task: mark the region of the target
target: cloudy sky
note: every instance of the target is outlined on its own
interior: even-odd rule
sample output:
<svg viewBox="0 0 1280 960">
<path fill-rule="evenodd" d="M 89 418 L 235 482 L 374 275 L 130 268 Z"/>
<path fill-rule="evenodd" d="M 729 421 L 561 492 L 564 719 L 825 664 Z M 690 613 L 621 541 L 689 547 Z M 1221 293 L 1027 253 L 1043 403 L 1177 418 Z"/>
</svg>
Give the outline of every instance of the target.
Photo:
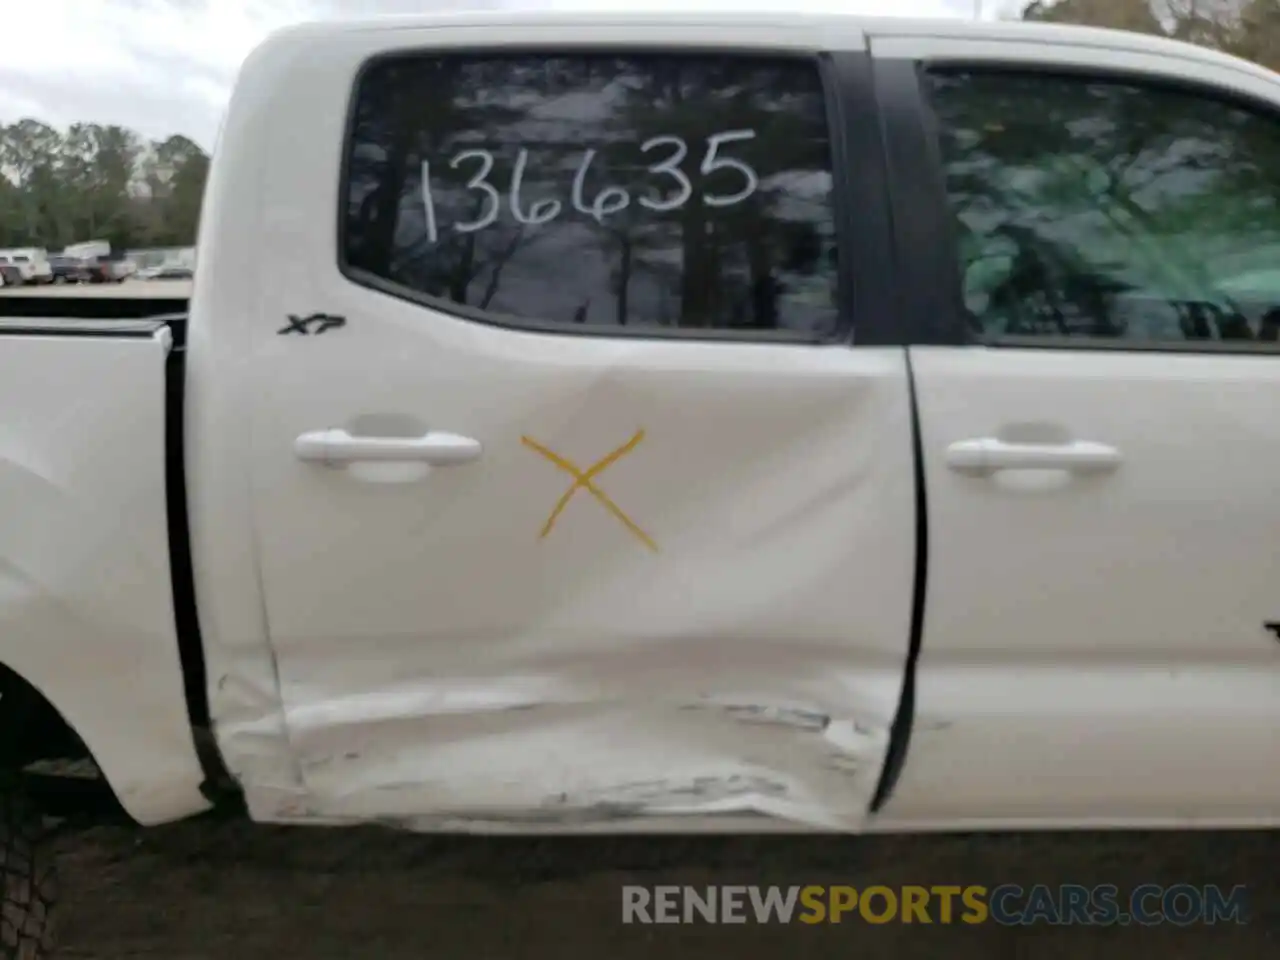
<svg viewBox="0 0 1280 960">
<path fill-rule="evenodd" d="M 62 128 L 75 121 L 123 124 L 153 139 L 180 132 L 211 149 L 235 73 L 244 56 L 272 28 L 299 21 L 468 6 L 570 8 L 608 4 L 608 0 L 145 0 L 6 0 L 0 33 L 0 122 L 9 123 L 29 115 Z M 804 0 L 809 5 L 875 14 L 973 16 L 974 0 Z M 699 6 L 781 7 L 781 0 L 699 0 Z M 690 0 L 645 0 L 651 8 L 688 9 Z M 989 15 L 1016 0 L 985 0 Z"/>
</svg>

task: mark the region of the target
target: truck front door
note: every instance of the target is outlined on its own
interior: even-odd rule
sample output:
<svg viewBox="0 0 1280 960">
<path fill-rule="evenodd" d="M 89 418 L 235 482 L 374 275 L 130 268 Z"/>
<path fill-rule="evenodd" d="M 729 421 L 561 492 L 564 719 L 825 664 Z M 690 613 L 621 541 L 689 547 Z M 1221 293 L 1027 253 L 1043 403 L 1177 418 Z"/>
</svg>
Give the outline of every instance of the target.
<svg viewBox="0 0 1280 960">
<path fill-rule="evenodd" d="M 931 536 L 927 612 L 917 678 L 918 733 L 885 816 L 900 823 L 1027 825 L 1257 823 L 1280 819 L 1280 647 L 1265 623 L 1280 619 L 1276 534 L 1280 529 L 1280 355 L 1277 350 L 1280 286 L 1269 272 L 1280 244 L 1280 129 L 1280 85 L 1241 68 L 1070 45 L 905 38 L 876 43 L 884 89 L 917 106 L 941 167 L 922 189 L 939 184 L 932 244 L 918 247 L 919 264 L 938 266 L 933 286 L 954 292 L 952 336 L 911 350 L 920 410 Z M 918 189 L 909 202 L 928 205 Z"/>
</svg>

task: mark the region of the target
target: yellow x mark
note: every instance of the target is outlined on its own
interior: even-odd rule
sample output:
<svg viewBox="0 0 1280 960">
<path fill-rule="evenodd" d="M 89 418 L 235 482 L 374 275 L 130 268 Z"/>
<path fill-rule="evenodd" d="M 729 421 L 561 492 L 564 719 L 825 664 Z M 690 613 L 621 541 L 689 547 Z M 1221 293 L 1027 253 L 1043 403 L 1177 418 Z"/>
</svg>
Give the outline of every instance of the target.
<svg viewBox="0 0 1280 960">
<path fill-rule="evenodd" d="M 539 453 L 557 467 L 574 477 L 574 483 L 559 500 L 540 533 L 540 538 L 548 537 L 556 521 L 578 489 L 585 489 L 606 509 L 612 514 L 634 535 L 651 550 L 656 552 L 658 548 L 655 542 L 616 505 L 608 496 L 595 485 L 593 479 L 614 463 L 635 449 L 644 438 L 645 432 L 640 428 L 631 439 L 598 461 L 584 472 L 570 460 L 561 456 L 526 435 L 521 438 L 523 444 Z"/>
</svg>

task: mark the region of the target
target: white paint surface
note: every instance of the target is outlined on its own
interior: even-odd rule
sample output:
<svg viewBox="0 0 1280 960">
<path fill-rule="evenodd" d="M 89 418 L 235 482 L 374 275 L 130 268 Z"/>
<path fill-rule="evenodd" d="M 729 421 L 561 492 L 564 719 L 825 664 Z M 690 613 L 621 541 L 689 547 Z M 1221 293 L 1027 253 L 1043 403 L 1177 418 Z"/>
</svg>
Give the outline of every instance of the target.
<svg viewBox="0 0 1280 960">
<path fill-rule="evenodd" d="M 0 623 L 0 660 L 43 693 L 80 735 L 94 755 L 126 811 L 145 825 L 195 813 L 208 807 L 198 789 L 201 779 L 189 728 L 173 617 L 165 504 L 164 369 L 170 343 L 167 329 L 150 339 L 6 336 L 0 325 L 0 479 Z"/>
</svg>

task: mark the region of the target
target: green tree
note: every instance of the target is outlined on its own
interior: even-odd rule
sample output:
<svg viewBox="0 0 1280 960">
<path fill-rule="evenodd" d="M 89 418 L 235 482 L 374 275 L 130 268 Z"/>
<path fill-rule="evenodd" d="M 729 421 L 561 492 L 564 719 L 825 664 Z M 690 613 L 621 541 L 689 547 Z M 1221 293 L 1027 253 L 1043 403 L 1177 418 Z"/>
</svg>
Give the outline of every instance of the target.
<svg viewBox="0 0 1280 960">
<path fill-rule="evenodd" d="M 1280 0 L 1251 0 L 1240 9 L 1238 20 L 1234 21 L 1225 48 L 1236 55 L 1244 57 L 1274 70 L 1280 69 Z"/>
<path fill-rule="evenodd" d="M 1022 20 L 1081 24 L 1165 36 L 1220 50 L 1254 61 L 1271 69 L 1280 69 L 1280 0 L 1034 0 L 1023 8 Z"/>
<path fill-rule="evenodd" d="M 1155 14 L 1148 0 L 1055 0 L 1034 0 L 1023 10 L 1022 19 L 1030 21 L 1079 24 L 1118 29 L 1163 36 L 1167 31 Z"/>
<path fill-rule="evenodd" d="M 55 129 L 34 119 L 26 118 L 0 130 L 0 167 L 17 192 L 12 217 L 4 226 L 6 237 L 11 243 L 15 237 L 38 235 L 47 228 L 44 212 L 49 209 L 53 200 L 50 191 L 58 181 L 57 171 L 62 145 L 62 137 Z"/>
<path fill-rule="evenodd" d="M 78 123 L 61 132 L 31 117 L 0 127 L 0 246 L 40 246 L 54 251 L 79 240 L 106 239 L 117 249 L 140 245 L 184 246 L 193 244 L 210 159 L 198 145 L 181 135 L 148 144 L 133 131 L 119 126 Z"/>
</svg>

